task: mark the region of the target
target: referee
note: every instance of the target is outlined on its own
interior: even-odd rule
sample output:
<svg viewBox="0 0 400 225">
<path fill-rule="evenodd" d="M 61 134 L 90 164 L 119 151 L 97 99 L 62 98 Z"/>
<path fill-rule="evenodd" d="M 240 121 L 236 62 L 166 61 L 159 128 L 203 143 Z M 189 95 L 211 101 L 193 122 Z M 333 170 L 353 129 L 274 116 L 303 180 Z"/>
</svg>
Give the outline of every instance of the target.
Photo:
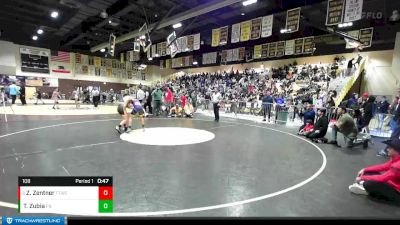
<svg viewBox="0 0 400 225">
<path fill-rule="evenodd" d="M 215 88 L 213 91 L 212 98 L 213 108 L 215 117 L 215 121 L 218 122 L 219 122 L 219 114 L 220 102 L 222 99 L 221 93 Z"/>
</svg>

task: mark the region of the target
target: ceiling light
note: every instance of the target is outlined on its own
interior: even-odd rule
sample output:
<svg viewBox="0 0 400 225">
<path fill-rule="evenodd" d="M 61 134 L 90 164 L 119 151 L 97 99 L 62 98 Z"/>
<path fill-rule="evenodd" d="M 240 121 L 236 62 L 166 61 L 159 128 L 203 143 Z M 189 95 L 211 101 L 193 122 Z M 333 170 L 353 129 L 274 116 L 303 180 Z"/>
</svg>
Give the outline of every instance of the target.
<svg viewBox="0 0 400 225">
<path fill-rule="evenodd" d="M 159 54 L 156 54 L 155 57 L 159 57 Z"/>
<path fill-rule="evenodd" d="M 152 61 L 154 59 L 151 57 L 147 59 L 150 61 Z"/>
<path fill-rule="evenodd" d="M 198 65 L 198 63 L 199 62 L 195 61 L 194 60 L 193 65 Z"/>
<path fill-rule="evenodd" d="M 99 51 L 101 52 L 105 52 L 107 50 L 104 48 Z"/>
<path fill-rule="evenodd" d="M 37 32 L 39 34 L 43 34 L 44 31 L 42 29 L 38 29 Z"/>
<path fill-rule="evenodd" d="M 182 23 L 176 23 L 178 24 L 174 24 L 173 27 L 175 29 L 182 27 Z"/>
<path fill-rule="evenodd" d="M 245 6 L 250 5 L 255 3 L 258 1 L 256 0 L 247 0 L 242 3 L 244 7 Z"/>
<path fill-rule="evenodd" d="M 156 13 L 155 15 L 156 19 L 158 16 Z"/>
<path fill-rule="evenodd" d="M 241 13 L 242 16 L 246 15 L 244 14 L 246 13 Z"/>
<path fill-rule="evenodd" d="M 108 23 L 111 24 L 112 22 L 112 20 L 109 20 Z"/>
<path fill-rule="evenodd" d="M 37 39 L 38 41 L 38 36 L 35 35 L 31 38 L 36 41 Z"/>
<path fill-rule="evenodd" d="M 57 18 L 59 14 L 57 11 L 52 11 L 51 14 L 52 19 L 53 18 Z"/>
</svg>

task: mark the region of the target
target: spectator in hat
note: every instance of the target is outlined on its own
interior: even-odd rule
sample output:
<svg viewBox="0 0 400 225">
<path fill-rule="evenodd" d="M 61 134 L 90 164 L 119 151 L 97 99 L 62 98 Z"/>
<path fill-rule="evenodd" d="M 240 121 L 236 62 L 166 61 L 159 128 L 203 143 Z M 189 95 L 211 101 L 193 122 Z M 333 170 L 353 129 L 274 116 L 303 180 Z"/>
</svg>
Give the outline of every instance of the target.
<svg viewBox="0 0 400 225">
<path fill-rule="evenodd" d="M 367 195 L 372 197 L 395 202 L 399 204 L 400 202 L 400 139 L 396 139 L 388 140 L 382 143 L 387 144 L 388 148 L 388 153 L 390 157 L 390 160 L 384 164 L 372 166 L 362 169 L 358 174 L 355 183 L 349 186 L 349 190 L 354 194 Z"/>
<path fill-rule="evenodd" d="M 351 148 L 355 146 L 363 145 L 365 149 L 367 146 L 368 148 L 368 139 L 366 139 L 362 142 L 355 142 L 356 138 L 357 140 L 358 131 L 357 127 L 352 116 L 351 115 L 347 113 L 347 110 L 345 106 L 342 106 L 338 108 L 337 113 L 339 117 L 338 121 L 334 123 L 331 127 L 332 127 L 332 140 L 328 143 L 335 145 L 339 147 L 337 140 L 337 136 L 338 132 L 343 134 L 346 139 L 348 139 L 347 142 L 347 147 Z"/>
</svg>

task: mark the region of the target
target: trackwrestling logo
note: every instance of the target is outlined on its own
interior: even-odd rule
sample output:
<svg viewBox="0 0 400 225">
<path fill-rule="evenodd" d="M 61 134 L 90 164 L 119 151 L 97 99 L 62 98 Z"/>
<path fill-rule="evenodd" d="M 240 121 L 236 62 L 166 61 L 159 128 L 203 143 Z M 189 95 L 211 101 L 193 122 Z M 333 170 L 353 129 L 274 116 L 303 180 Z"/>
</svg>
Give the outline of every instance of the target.
<svg viewBox="0 0 400 225">
<path fill-rule="evenodd" d="M 21 225 L 19 224 L 26 225 L 31 225 L 44 224 L 63 225 L 65 224 L 65 220 L 64 217 L 2 217 L 2 224 L 5 225 Z"/>
</svg>

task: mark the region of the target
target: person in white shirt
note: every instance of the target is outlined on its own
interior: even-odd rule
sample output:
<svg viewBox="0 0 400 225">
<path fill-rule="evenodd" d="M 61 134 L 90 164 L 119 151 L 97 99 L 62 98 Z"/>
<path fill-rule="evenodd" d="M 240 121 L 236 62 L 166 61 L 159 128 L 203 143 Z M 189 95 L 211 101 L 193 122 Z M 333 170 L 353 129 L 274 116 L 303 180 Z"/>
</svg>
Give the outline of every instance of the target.
<svg viewBox="0 0 400 225">
<path fill-rule="evenodd" d="M 145 100 L 146 95 L 144 91 L 139 87 L 139 88 L 136 95 L 137 97 L 137 98 L 142 105 L 143 103 L 144 98 Z"/>
<path fill-rule="evenodd" d="M 217 122 L 219 122 L 219 114 L 220 102 L 222 99 L 221 93 L 219 93 L 217 89 L 215 89 L 213 90 L 212 99 L 213 106 L 215 118 L 216 123 Z"/>
</svg>

